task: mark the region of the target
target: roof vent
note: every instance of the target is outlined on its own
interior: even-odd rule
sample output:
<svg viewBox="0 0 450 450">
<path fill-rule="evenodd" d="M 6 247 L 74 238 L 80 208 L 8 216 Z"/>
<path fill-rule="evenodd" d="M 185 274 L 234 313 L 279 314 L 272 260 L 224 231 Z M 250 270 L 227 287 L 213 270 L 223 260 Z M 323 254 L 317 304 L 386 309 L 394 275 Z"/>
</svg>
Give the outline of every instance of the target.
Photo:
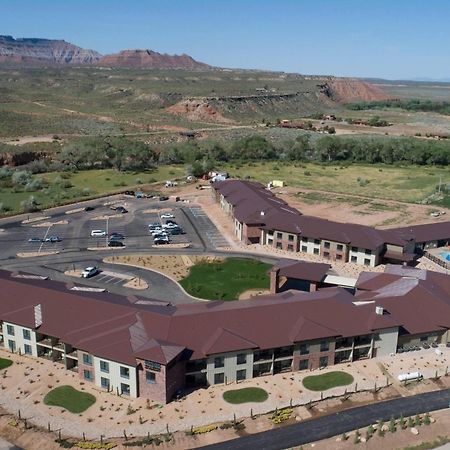
<svg viewBox="0 0 450 450">
<path fill-rule="evenodd" d="M 34 314 L 35 328 L 37 328 L 42 325 L 43 322 L 42 317 L 42 311 L 41 304 L 37 304 L 39 305 L 34 306 Z"/>
<path fill-rule="evenodd" d="M 264 216 L 265 214 L 264 210 L 263 212 L 262 210 L 260 213 L 261 216 Z"/>
<path fill-rule="evenodd" d="M 378 315 L 382 315 L 384 314 L 384 310 L 383 307 L 380 306 L 376 306 L 375 311 L 376 314 Z"/>
</svg>

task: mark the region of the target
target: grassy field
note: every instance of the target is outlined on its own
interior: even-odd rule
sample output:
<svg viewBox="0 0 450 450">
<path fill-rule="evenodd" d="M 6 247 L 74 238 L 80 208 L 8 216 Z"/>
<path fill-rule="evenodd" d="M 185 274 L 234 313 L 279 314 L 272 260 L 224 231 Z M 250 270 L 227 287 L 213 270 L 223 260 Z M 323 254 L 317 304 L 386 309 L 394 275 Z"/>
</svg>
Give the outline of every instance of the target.
<svg viewBox="0 0 450 450">
<path fill-rule="evenodd" d="M 191 267 L 189 275 L 180 282 L 182 286 L 189 294 L 200 298 L 212 300 L 237 300 L 240 294 L 245 291 L 251 289 L 269 289 L 269 279 L 267 272 L 272 265 L 245 258 L 227 258 L 223 262 L 205 263 L 200 263 Z"/>
<path fill-rule="evenodd" d="M 88 409 L 91 405 L 95 403 L 96 399 L 93 395 L 78 391 L 70 386 L 60 386 L 48 392 L 44 399 L 44 404 L 51 406 L 59 406 L 73 413 L 81 413 Z"/>
<path fill-rule="evenodd" d="M 223 394 L 224 400 L 232 404 L 238 404 L 252 402 L 265 402 L 268 398 L 268 393 L 264 389 L 252 387 L 240 389 L 227 391 Z"/>
<path fill-rule="evenodd" d="M 450 183 L 450 169 L 444 168 L 413 166 L 395 167 L 397 166 L 353 165 L 348 166 L 334 165 L 300 164 L 273 162 L 265 163 L 235 164 L 227 164 L 223 169 L 228 170 L 231 176 L 247 177 L 265 184 L 272 180 L 282 180 L 289 186 L 339 193 L 389 199 L 407 202 L 420 202 L 434 192 L 441 178 L 444 185 Z"/>
<path fill-rule="evenodd" d="M 5 369 L 9 367 L 13 364 L 13 361 L 9 359 L 4 358 L 0 358 L 0 370 Z"/>
<path fill-rule="evenodd" d="M 185 175 L 184 166 L 161 166 L 156 171 L 138 172 L 121 172 L 111 169 L 83 171 L 63 174 L 54 172 L 36 176 L 45 179 L 48 185 L 45 189 L 33 192 L 16 192 L 10 188 L 0 189 L 0 201 L 10 214 L 21 212 L 21 201 L 28 199 L 31 194 L 35 197 L 41 209 L 57 205 L 109 194 L 122 191 L 128 188 L 138 189 L 144 187 L 149 190 L 157 191 L 162 185 L 150 186 L 145 186 L 154 183 L 159 183 L 165 180 L 179 177 Z M 70 182 L 71 187 L 62 187 L 60 176 L 67 177 L 62 179 L 65 183 Z"/>
<path fill-rule="evenodd" d="M 320 375 L 308 376 L 303 379 L 303 386 L 307 389 L 313 391 L 324 391 L 335 387 L 348 385 L 352 383 L 354 379 L 353 376 L 347 373 L 338 371 L 330 372 Z"/>
</svg>

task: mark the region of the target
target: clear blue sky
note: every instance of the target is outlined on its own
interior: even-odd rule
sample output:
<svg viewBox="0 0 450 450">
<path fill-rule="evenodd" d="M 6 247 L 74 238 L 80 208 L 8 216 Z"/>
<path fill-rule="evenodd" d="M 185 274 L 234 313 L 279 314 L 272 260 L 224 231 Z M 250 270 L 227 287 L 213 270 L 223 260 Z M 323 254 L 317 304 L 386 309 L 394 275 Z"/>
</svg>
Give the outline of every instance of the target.
<svg viewBox="0 0 450 450">
<path fill-rule="evenodd" d="M 17 37 L 41 37 L 63 39 L 83 47 L 109 53 L 129 48 L 146 48 L 169 53 L 186 53 L 203 62 L 223 67 L 255 68 L 314 74 L 328 74 L 344 76 L 379 77 L 394 79 L 423 77 L 438 78 L 450 78 L 450 61 L 447 54 L 450 44 L 450 0 L 119 0 L 0 0 L 0 34 L 8 34 Z"/>
</svg>

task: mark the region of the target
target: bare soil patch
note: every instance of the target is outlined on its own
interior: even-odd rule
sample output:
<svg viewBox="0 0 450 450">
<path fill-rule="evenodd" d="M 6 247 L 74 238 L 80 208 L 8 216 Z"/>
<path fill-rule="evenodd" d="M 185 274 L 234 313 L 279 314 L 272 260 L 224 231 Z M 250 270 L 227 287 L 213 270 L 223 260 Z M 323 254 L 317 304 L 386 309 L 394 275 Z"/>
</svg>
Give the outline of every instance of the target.
<svg viewBox="0 0 450 450">
<path fill-rule="evenodd" d="M 223 261 L 223 258 L 213 257 L 214 256 L 178 255 L 137 255 L 125 255 L 108 257 L 104 259 L 105 262 L 135 266 L 157 271 L 177 281 L 180 281 L 188 275 L 190 267 L 200 262 L 210 262 Z"/>
<path fill-rule="evenodd" d="M 41 256 L 45 256 L 54 255 L 60 253 L 57 251 L 45 251 L 43 252 L 25 252 L 17 253 L 17 256 L 21 258 L 37 257 Z"/>
</svg>

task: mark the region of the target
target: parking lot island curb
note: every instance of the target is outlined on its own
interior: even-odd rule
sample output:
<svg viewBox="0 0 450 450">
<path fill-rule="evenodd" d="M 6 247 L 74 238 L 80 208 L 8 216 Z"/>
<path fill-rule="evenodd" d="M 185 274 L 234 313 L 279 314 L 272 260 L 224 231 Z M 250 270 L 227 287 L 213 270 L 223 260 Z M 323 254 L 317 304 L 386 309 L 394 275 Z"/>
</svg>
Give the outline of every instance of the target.
<svg viewBox="0 0 450 450">
<path fill-rule="evenodd" d="M 43 256 L 47 256 L 59 254 L 59 251 L 52 251 L 48 252 L 25 252 L 17 253 L 17 257 L 22 258 L 26 258 Z"/>
</svg>

